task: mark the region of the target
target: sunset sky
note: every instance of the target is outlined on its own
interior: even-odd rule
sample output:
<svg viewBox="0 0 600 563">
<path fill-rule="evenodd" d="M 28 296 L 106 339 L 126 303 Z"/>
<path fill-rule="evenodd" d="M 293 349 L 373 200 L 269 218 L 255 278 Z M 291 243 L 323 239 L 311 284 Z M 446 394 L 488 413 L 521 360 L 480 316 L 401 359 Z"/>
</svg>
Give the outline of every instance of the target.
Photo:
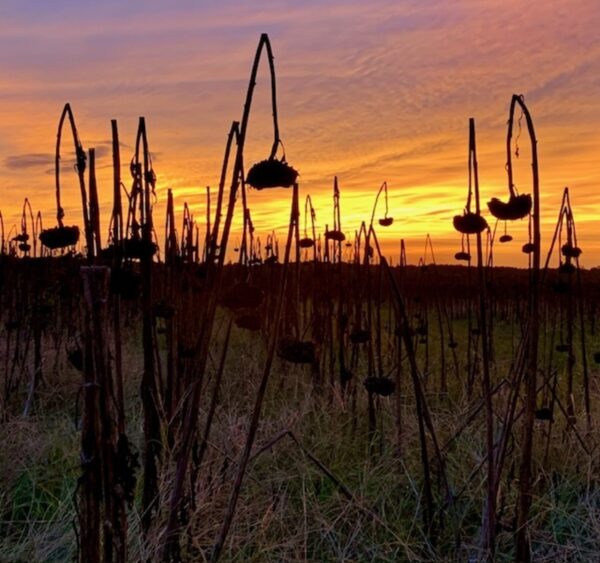
<svg viewBox="0 0 600 563">
<path fill-rule="evenodd" d="M 155 221 L 162 226 L 167 187 L 174 189 L 179 223 L 184 200 L 203 222 L 205 185 L 217 186 L 225 140 L 232 120 L 240 120 L 252 60 L 260 34 L 266 31 L 271 39 L 276 60 L 281 134 L 289 161 L 300 171 L 301 198 L 310 193 L 316 208 L 319 229 L 332 222 L 332 186 L 334 174 L 340 179 L 343 230 L 349 235 L 369 216 L 376 192 L 383 180 L 388 181 L 394 225 L 381 233 L 387 253 L 396 263 L 400 238 L 406 238 L 409 262 L 416 263 L 423 252 L 425 234 L 431 233 L 438 262 L 454 263 L 453 254 L 460 249 L 460 237 L 452 228 L 452 216 L 461 212 L 466 199 L 468 117 L 476 118 L 482 198 L 507 197 L 504 145 L 508 107 L 512 93 L 522 93 L 532 113 L 539 141 L 544 249 L 554 228 L 563 186 L 570 187 L 584 266 L 600 265 L 600 41 L 600 6 L 596 0 L 540 1 L 507 0 L 239 1 L 131 1 L 3 0 L 0 8 L 0 206 L 7 230 L 19 221 L 23 197 L 29 197 L 35 212 L 41 209 L 46 227 L 55 224 L 53 155 L 58 118 L 65 102 L 71 102 L 85 149 L 97 147 L 103 233 L 107 233 L 111 198 L 110 118 L 118 118 L 126 184 L 138 116 L 145 116 L 159 185 Z M 267 67 L 261 64 L 245 159 L 248 164 L 267 157 L 272 139 Z M 283 237 L 289 213 L 289 189 L 250 192 L 250 207 L 258 235 L 263 239 L 274 228 Z M 525 266 L 526 221 L 509 228 L 515 239 L 510 245 L 497 245 L 497 263 Z M 63 186 L 67 225 L 80 222 L 81 212 L 75 172 L 66 172 Z M 529 141 L 523 129 L 515 182 L 521 194 L 531 192 Z M 72 145 L 64 143 L 64 161 L 72 160 Z"/>
</svg>

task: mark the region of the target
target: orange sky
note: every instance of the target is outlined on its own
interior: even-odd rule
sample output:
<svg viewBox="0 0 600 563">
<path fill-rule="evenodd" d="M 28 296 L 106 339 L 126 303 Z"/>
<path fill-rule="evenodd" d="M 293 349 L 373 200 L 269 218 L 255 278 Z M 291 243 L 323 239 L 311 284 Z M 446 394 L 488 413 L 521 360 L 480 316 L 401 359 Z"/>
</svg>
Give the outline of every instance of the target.
<svg viewBox="0 0 600 563">
<path fill-rule="evenodd" d="M 57 121 L 65 101 L 72 103 L 84 148 L 97 147 L 104 233 L 111 202 L 110 118 L 119 119 L 124 164 L 130 160 L 138 115 L 145 115 L 159 185 L 155 221 L 162 225 L 167 187 L 173 187 L 179 216 L 185 200 L 203 221 L 205 185 L 217 185 L 225 139 L 232 119 L 240 119 L 252 59 L 261 31 L 270 34 L 276 59 L 281 133 L 289 160 L 300 172 L 301 193 L 313 196 L 319 228 L 332 221 L 331 192 L 334 174 L 339 176 L 344 229 L 350 235 L 368 217 L 380 182 L 388 181 L 394 225 L 381 234 L 387 252 L 396 262 L 400 237 L 407 239 L 409 261 L 415 263 L 423 252 L 425 233 L 432 235 L 438 261 L 451 263 L 461 241 L 450 222 L 465 204 L 468 117 L 476 118 L 482 198 L 506 197 L 504 140 L 508 106 L 512 92 L 524 94 L 537 130 L 541 170 L 543 235 L 546 247 L 555 222 L 563 186 L 570 185 L 584 266 L 600 264 L 597 217 L 600 206 L 598 152 L 600 145 L 600 5 L 595 1 L 392 1 L 175 1 L 88 2 L 7 0 L 0 7 L 0 206 L 7 228 L 18 222 L 23 198 L 28 195 L 35 211 L 41 210 L 47 227 L 54 223 L 53 155 Z M 262 65 L 252 113 L 245 162 L 266 158 L 271 140 L 266 65 Z M 289 191 L 250 192 L 250 206 L 257 232 L 263 240 L 273 228 L 283 235 L 289 212 Z M 515 242 L 497 246 L 496 263 L 525 266 L 526 222 L 510 228 Z M 75 173 L 64 174 L 66 223 L 79 222 L 81 214 Z M 522 193 L 530 192 L 529 142 L 523 134 L 515 184 Z M 65 162 L 71 145 L 65 144 Z"/>
</svg>

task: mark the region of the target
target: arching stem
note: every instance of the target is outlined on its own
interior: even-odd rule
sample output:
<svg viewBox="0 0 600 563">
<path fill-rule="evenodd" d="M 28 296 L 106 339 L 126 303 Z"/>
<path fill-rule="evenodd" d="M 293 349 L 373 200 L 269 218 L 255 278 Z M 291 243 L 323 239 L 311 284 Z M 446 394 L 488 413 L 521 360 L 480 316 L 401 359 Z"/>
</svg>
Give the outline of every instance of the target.
<svg viewBox="0 0 600 563">
<path fill-rule="evenodd" d="M 513 95 L 511 103 L 511 108 L 509 124 L 509 140 L 511 132 L 515 103 L 520 106 L 526 119 L 527 126 L 531 144 L 532 158 L 533 205 L 532 222 L 533 243 L 534 247 L 530 272 L 529 315 L 528 364 L 525 382 L 526 387 L 525 412 L 523 429 L 522 454 L 519 482 L 520 486 L 517 513 L 516 560 L 528 563 L 531 559 L 528 529 L 528 521 L 532 498 L 531 492 L 532 484 L 532 457 L 537 385 L 537 365 L 539 330 L 540 254 L 541 250 L 540 203 L 539 170 L 537 148 L 537 141 L 531 116 L 521 96 Z M 508 169 L 509 177 L 509 184 L 512 185 L 512 168 L 509 163 Z"/>
</svg>

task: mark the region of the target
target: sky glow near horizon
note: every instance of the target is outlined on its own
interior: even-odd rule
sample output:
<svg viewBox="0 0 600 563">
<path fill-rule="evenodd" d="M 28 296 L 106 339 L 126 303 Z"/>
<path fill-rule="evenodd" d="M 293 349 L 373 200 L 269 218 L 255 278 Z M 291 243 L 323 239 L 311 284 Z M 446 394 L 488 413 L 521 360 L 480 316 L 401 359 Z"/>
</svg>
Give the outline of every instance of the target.
<svg viewBox="0 0 600 563">
<path fill-rule="evenodd" d="M 423 252 L 426 233 L 431 233 L 438 263 L 456 263 L 452 255 L 460 249 L 460 236 L 452 229 L 452 217 L 462 211 L 466 199 L 468 117 L 476 120 L 482 203 L 494 196 L 506 199 L 505 142 L 508 107 L 512 93 L 523 93 L 534 120 L 538 141 L 542 198 L 543 246 L 548 249 L 564 187 L 569 185 L 584 266 L 600 265 L 599 218 L 600 206 L 600 43 L 595 39 L 600 25 L 600 5 L 592 1 L 382 1 L 174 1 L 91 2 L 7 0 L 0 7 L 0 207 L 7 231 L 19 222 L 24 196 L 43 214 L 45 227 L 55 225 L 53 158 L 57 122 L 65 102 L 71 102 L 84 148 L 96 147 L 103 236 L 107 234 L 112 195 L 110 119 L 118 119 L 122 146 L 123 178 L 126 184 L 138 117 L 145 116 L 158 184 L 155 224 L 163 226 L 167 187 L 174 191 L 178 225 L 185 200 L 203 225 L 206 185 L 216 188 L 230 122 L 240 119 L 252 60 L 261 32 L 269 33 L 275 55 L 281 135 L 289 162 L 300 171 L 301 210 L 306 193 L 313 198 L 319 231 L 332 223 L 332 188 L 334 175 L 339 177 L 343 229 L 350 238 L 363 220 L 368 221 L 376 193 L 383 180 L 388 181 L 393 226 L 378 231 L 386 254 L 397 262 L 400 238 L 406 239 L 409 263 L 416 263 Z M 282 240 L 289 217 L 290 190 L 249 191 L 249 204 L 256 233 L 263 242 L 274 228 Z M 250 121 L 245 161 L 248 165 L 267 156 L 272 138 L 267 66 L 262 62 Z M 63 198 L 67 225 L 81 222 L 80 201 L 75 172 L 70 171 L 71 144 L 64 142 Z M 496 246 L 496 264 L 526 266 L 528 258 L 519 251 L 527 239 L 527 222 L 508 226 L 514 242 Z M 516 164 L 516 186 L 522 194 L 531 192 L 529 141 L 524 128 L 519 141 L 521 155 Z"/>
</svg>

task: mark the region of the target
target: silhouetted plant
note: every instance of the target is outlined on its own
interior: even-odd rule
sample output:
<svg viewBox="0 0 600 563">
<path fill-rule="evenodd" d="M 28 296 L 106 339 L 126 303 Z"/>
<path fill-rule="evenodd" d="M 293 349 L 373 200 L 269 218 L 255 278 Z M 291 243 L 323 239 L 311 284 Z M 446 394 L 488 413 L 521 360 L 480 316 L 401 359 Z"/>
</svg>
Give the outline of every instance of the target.
<svg viewBox="0 0 600 563">
<path fill-rule="evenodd" d="M 72 131 L 76 160 L 75 169 L 78 176 L 81 195 L 84 227 L 88 249 L 88 256 L 93 256 L 93 249 L 92 234 L 89 217 L 88 200 L 84 175 L 86 167 L 86 155 L 78 135 L 72 110 L 68 102 L 64 108 L 59 121 L 55 157 L 55 174 L 57 217 L 58 226 L 54 228 L 45 230 L 40 233 L 40 241 L 47 247 L 52 250 L 66 248 L 77 244 L 79 237 L 79 229 L 75 226 L 63 226 L 64 211 L 61 204 L 60 167 L 60 150 L 63 126 L 67 116 Z"/>
</svg>

